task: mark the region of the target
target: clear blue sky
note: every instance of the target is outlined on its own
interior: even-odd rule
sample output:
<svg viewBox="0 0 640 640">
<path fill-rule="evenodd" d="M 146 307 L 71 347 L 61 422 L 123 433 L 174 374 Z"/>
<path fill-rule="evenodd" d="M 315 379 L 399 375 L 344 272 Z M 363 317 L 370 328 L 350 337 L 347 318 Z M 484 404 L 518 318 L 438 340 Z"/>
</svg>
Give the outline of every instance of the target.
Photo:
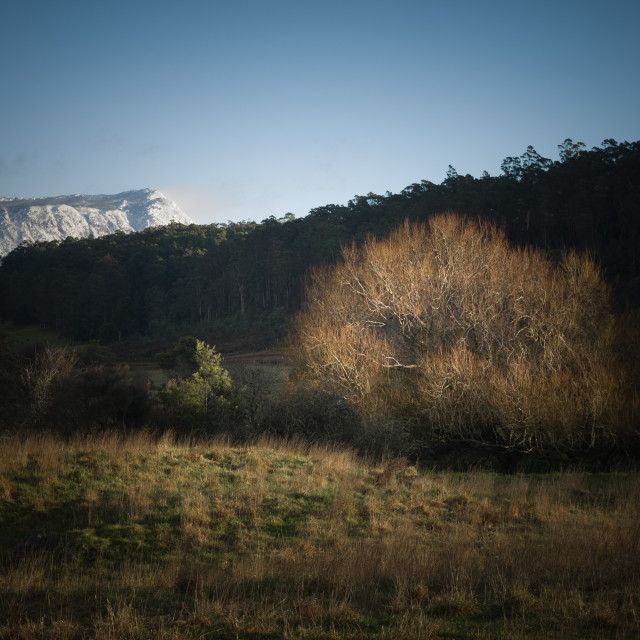
<svg viewBox="0 0 640 640">
<path fill-rule="evenodd" d="M 498 175 L 503 158 L 523 153 L 530 143 L 542 155 L 557 159 L 557 147 L 567 136 L 592 148 L 606 139 L 640 140 L 640 2 L 636 0 L 473 1 L 333 0 L 126 1 L 6 0 L 0 4 L 0 197 L 35 197 L 79 193 L 111 193 L 147 187 L 159 187 L 199 223 L 305 214 L 313 207 L 329 203 L 344 204 L 356 194 L 395 192 L 420 179 L 442 182 L 450 163 L 460 173 Z"/>
</svg>

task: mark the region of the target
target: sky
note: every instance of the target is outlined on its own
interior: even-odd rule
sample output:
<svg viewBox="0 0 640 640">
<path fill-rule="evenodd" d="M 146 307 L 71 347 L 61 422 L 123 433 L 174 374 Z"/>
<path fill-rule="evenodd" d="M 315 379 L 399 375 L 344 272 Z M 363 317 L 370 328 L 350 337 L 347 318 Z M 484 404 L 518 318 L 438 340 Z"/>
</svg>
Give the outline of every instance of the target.
<svg viewBox="0 0 640 640">
<path fill-rule="evenodd" d="M 640 3 L 636 0 L 473 1 L 345 0 L 263 0 L 99 1 L 4 0 L 0 5 L 0 196 L 28 198 L 72 194 L 111 194 L 150 187 L 160 189 L 199 224 L 262 219 L 291 212 L 299 217 L 324 204 L 345 204 L 356 195 L 395 193 L 422 179 L 441 183 L 450 164 L 461 174 L 499 174 L 503 158 L 521 155 L 530 144 L 543 156 L 558 159 L 557 146 L 567 138 L 597 147 L 606 139 L 640 140 Z"/>
</svg>

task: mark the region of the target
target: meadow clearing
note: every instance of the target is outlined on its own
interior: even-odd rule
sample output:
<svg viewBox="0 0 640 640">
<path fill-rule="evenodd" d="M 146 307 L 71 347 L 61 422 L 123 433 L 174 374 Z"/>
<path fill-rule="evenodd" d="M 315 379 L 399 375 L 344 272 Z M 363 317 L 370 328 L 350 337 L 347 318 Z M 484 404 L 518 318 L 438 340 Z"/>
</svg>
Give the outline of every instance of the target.
<svg viewBox="0 0 640 640">
<path fill-rule="evenodd" d="M 289 638 L 636 638 L 640 627 L 640 478 L 637 472 L 593 474 L 578 471 L 536 475 L 419 470 L 403 459 L 367 460 L 344 448 L 263 439 L 238 447 L 223 439 L 178 438 L 166 433 L 112 431 L 63 439 L 53 435 L 4 436 L 0 442 L 0 639 Z"/>
</svg>

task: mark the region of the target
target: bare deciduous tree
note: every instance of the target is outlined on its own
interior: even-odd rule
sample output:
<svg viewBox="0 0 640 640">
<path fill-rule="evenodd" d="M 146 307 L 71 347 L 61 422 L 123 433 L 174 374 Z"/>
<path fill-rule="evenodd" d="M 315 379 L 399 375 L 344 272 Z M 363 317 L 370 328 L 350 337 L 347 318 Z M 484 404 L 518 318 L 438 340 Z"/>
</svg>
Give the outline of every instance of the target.
<svg viewBox="0 0 640 640">
<path fill-rule="evenodd" d="M 345 247 L 340 264 L 315 270 L 309 277 L 306 306 L 296 323 L 299 352 L 305 376 L 331 385 L 358 406 L 363 415 L 401 415 L 412 419 L 418 430 L 432 438 L 469 442 L 491 442 L 519 450 L 592 446 L 603 437 L 613 440 L 622 417 L 615 407 L 624 401 L 624 372 L 612 352 L 615 319 L 610 308 L 610 294 L 598 267 L 590 257 L 570 252 L 556 265 L 535 249 L 511 247 L 504 233 L 488 222 L 468 220 L 454 213 L 432 217 L 427 225 L 406 222 L 385 240 L 368 239 L 362 247 Z"/>
<path fill-rule="evenodd" d="M 42 418 L 53 399 L 57 385 L 69 377 L 73 370 L 77 359 L 77 355 L 60 348 L 45 347 L 36 351 L 33 359 L 23 369 L 21 375 L 21 381 L 25 387 L 28 394 L 33 418 L 37 421 Z"/>
</svg>

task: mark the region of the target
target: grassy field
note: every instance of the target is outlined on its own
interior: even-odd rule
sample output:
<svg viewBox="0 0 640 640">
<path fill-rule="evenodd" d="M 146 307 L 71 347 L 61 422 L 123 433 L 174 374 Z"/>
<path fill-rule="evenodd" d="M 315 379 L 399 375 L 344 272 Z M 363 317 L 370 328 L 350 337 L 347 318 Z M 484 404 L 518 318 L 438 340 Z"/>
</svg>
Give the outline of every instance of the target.
<svg viewBox="0 0 640 640">
<path fill-rule="evenodd" d="M 5 335 L 9 340 L 13 349 L 22 351 L 31 350 L 37 345 L 44 344 L 54 347 L 66 347 L 69 343 L 69 341 L 53 330 L 44 329 L 35 325 L 23 325 L 19 326 L 3 320 L 0 324 L 0 336 Z"/>
<path fill-rule="evenodd" d="M 49 435 L 0 439 L 0 639 L 291 638 L 487 638 L 637 638 L 640 631 L 640 476 L 634 473 L 598 475 L 568 473 L 540 476 L 420 472 L 400 459 L 372 464 L 344 450 L 263 441 L 237 449 L 222 441 L 178 441 L 169 436 L 109 434 L 76 438 L 64 443 Z"/>
</svg>

